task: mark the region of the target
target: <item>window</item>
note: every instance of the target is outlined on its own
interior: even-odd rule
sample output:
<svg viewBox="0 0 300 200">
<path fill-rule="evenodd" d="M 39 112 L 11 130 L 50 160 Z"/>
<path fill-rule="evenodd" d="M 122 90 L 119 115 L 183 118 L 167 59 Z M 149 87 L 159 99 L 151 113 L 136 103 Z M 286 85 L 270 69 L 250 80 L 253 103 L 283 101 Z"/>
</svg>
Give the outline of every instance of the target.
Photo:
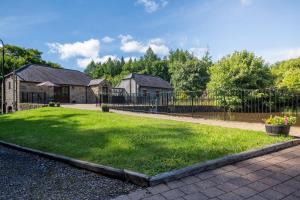
<svg viewBox="0 0 300 200">
<path fill-rule="evenodd" d="M 11 88 L 11 82 L 9 82 L 8 87 L 9 91 Z"/>
<path fill-rule="evenodd" d="M 145 89 L 141 90 L 143 91 L 143 96 L 147 96 L 147 90 Z"/>
</svg>

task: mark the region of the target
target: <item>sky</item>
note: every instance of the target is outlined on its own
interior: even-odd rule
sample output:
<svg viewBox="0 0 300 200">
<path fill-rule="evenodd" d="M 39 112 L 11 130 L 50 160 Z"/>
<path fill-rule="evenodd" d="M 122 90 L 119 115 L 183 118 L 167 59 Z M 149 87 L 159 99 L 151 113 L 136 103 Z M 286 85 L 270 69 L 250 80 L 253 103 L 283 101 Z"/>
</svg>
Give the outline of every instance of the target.
<svg viewBox="0 0 300 200">
<path fill-rule="evenodd" d="M 117 58 L 124 57 L 127 61 L 130 57 L 137 58 L 143 55 L 147 48 L 151 47 L 160 57 L 166 56 L 170 50 L 178 48 L 190 51 L 199 58 L 208 49 L 215 61 L 237 50 L 247 49 L 262 57 L 269 63 L 300 56 L 300 0 L 294 0 L 18 0 L 12 1 L 0 0 L 0 38 L 6 43 L 39 50 L 43 52 L 44 59 L 61 64 L 65 68 L 75 69 L 83 71 L 90 61 L 103 62 L 110 57 Z"/>
</svg>

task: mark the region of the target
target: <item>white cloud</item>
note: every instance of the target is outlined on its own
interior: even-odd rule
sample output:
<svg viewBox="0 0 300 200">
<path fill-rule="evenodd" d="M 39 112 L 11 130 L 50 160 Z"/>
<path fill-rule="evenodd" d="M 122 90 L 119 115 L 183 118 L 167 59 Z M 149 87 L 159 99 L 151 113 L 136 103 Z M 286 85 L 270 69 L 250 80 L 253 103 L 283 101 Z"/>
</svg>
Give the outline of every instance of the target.
<svg viewBox="0 0 300 200">
<path fill-rule="evenodd" d="M 50 52 L 59 54 L 60 59 L 64 60 L 72 58 L 75 58 L 77 63 L 78 67 L 85 68 L 92 60 L 96 62 L 106 62 L 109 58 L 113 59 L 117 59 L 117 56 L 113 55 L 106 55 L 102 57 L 99 56 L 100 48 L 100 41 L 96 39 L 92 39 L 85 41 L 81 42 L 67 43 L 63 44 L 59 43 L 49 43 L 47 44 L 50 49 Z"/>
<path fill-rule="evenodd" d="M 131 35 L 120 35 L 119 37 L 121 40 L 121 46 L 120 48 L 123 52 L 128 53 L 145 53 L 148 48 L 151 47 L 153 51 L 157 54 L 161 56 L 164 56 L 168 54 L 169 53 L 169 49 L 161 38 L 157 38 L 151 39 L 145 44 L 136 40 L 135 41 Z"/>
<path fill-rule="evenodd" d="M 108 36 L 106 36 L 100 40 L 104 43 L 110 43 L 114 41 L 115 39 Z"/>
<path fill-rule="evenodd" d="M 198 58 L 202 58 L 204 55 L 208 50 L 207 48 L 203 48 L 193 47 L 194 48 L 190 48 L 189 51 L 191 53 Z"/>
<path fill-rule="evenodd" d="M 270 63 L 274 63 L 280 61 L 289 59 L 294 58 L 300 57 L 300 47 L 298 48 L 274 49 L 266 50 L 259 52 L 258 55 L 262 56 L 266 61 Z"/>
<path fill-rule="evenodd" d="M 91 40 L 83 41 L 84 42 L 67 43 L 63 44 L 59 43 L 49 43 L 47 44 L 50 49 L 50 52 L 59 54 L 61 59 L 66 59 L 74 57 L 97 58 L 100 50 L 100 41 L 96 39 L 89 39 Z"/>
<path fill-rule="evenodd" d="M 252 0 L 240 0 L 240 2 L 243 6 L 247 6 L 251 4 L 252 2 Z"/>
<path fill-rule="evenodd" d="M 126 42 L 133 39 L 134 38 L 130 35 L 129 34 L 125 35 L 122 35 L 122 34 L 118 36 L 122 43 Z"/>
<path fill-rule="evenodd" d="M 156 11 L 160 8 L 161 8 L 165 7 L 168 3 L 168 1 L 166 0 L 137 0 L 136 3 L 144 6 L 144 7 L 146 11 L 146 12 L 151 13 Z"/>
</svg>

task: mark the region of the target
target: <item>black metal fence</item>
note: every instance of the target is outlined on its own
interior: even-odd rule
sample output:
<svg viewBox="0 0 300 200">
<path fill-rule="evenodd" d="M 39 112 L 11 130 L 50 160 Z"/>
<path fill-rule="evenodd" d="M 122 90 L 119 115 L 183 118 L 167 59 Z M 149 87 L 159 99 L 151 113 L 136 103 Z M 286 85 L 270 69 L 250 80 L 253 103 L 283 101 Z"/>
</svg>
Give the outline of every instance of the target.
<svg viewBox="0 0 300 200">
<path fill-rule="evenodd" d="M 170 92 L 164 93 L 164 92 L 152 94 L 132 94 L 123 97 L 122 101 L 115 101 L 113 96 L 108 97 L 111 108 L 120 110 L 144 112 L 163 113 L 179 115 L 195 116 L 213 118 L 228 118 L 228 115 L 236 115 L 239 113 L 255 113 L 258 118 L 262 117 L 267 115 L 257 115 L 258 113 L 271 115 L 272 114 L 299 115 L 300 110 L 300 93 L 296 92 L 290 92 L 282 90 L 217 90 L 213 91 L 205 90 L 206 91 L 186 92 Z M 247 117 L 246 115 L 241 117 Z"/>
</svg>

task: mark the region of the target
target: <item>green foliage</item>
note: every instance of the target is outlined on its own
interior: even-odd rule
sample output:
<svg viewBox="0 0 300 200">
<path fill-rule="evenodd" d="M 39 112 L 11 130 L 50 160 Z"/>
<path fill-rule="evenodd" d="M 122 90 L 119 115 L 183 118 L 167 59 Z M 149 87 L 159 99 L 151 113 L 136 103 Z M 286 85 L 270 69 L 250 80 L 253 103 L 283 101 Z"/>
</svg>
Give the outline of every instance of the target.
<svg viewBox="0 0 300 200">
<path fill-rule="evenodd" d="M 55 102 L 49 102 L 48 106 L 51 107 L 55 107 Z"/>
<path fill-rule="evenodd" d="M 28 64 L 43 64 L 48 65 L 52 67 L 58 68 L 62 67 L 58 64 L 52 62 L 48 62 L 42 59 L 42 52 L 39 51 L 35 49 L 29 49 L 7 44 L 6 46 L 5 44 L 5 60 L 4 73 L 7 74 L 12 71 L 13 71 L 14 68 L 17 69 L 22 66 Z M 2 63 L 2 56 L 0 56 L 0 63 Z M 0 48 L 0 51 L 2 51 L 2 48 Z"/>
<path fill-rule="evenodd" d="M 270 116 L 269 118 L 265 120 L 266 125 L 267 124 L 274 125 L 292 125 L 296 124 L 296 117 L 290 116 L 289 117 L 287 116 L 282 117 L 278 116 Z"/>
<path fill-rule="evenodd" d="M 277 63 L 271 66 L 271 71 L 275 79 L 275 87 L 282 89 L 286 89 L 290 91 L 300 91 L 300 58 L 295 58 L 297 59 L 292 59 Z"/>
<path fill-rule="evenodd" d="M 109 112 L 109 106 L 106 104 L 102 104 L 101 106 L 102 112 Z"/>
<path fill-rule="evenodd" d="M 252 53 L 245 50 L 240 52 L 235 52 L 232 54 L 224 57 L 210 68 L 210 81 L 208 84 L 208 88 L 211 90 L 225 90 L 248 89 L 265 89 L 271 86 L 272 81 L 272 77 L 268 66 L 264 64 L 264 60 L 260 57 L 257 57 Z"/>
<path fill-rule="evenodd" d="M 269 88 L 272 84 L 272 76 L 269 67 L 265 64 L 263 59 L 254 55 L 254 53 L 249 52 L 245 50 L 240 52 L 234 52 L 234 53 L 224 57 L 210 68 L 210 80 L 207 86 L 209 91 L 216 93 L 220 97 L 219 101 L 221 105 L 230 110 L 238 109 L 238 106 L 246 104 L 243 102 L 251 102 L 251 99 L 255 99 L 256 95 L 265 95 L 255 91 L 256 90 L 263 90 Z M 251 92 L 246 92 L 241 94 L 242 90 L 246 90 L 249 89 L 254 90 Z"/>
<path fill-rule="evenodd" d="M 56 107 L 60 107 L 61 106 L 60 102 L 56 102 Z"/>
</svg>

